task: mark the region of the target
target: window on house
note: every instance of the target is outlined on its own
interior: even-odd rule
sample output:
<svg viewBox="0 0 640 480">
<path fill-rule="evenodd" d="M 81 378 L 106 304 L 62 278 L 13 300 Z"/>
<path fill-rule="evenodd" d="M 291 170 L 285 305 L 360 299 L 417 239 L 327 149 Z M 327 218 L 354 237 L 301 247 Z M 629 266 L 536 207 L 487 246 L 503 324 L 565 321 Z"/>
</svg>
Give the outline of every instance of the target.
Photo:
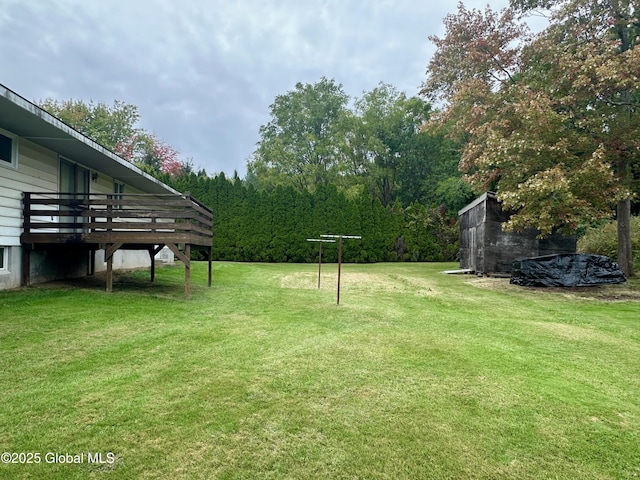
<svg viewBox="0 0 640 480">
<path fill-rule="evenodd" d="M 6 247 L 0 247 L 0 271 L 1 271 L 7 270 L 7 266 L 8 258 L 7 260 L 8 254 L 8 248 Z"/>
<path fill-rule="evenodd" d="M 17 163 L 17 146 L 16 137 L 8 132 L 0 130 L 0 165 L 9 166 L 15 167 Z"/>
</svg>

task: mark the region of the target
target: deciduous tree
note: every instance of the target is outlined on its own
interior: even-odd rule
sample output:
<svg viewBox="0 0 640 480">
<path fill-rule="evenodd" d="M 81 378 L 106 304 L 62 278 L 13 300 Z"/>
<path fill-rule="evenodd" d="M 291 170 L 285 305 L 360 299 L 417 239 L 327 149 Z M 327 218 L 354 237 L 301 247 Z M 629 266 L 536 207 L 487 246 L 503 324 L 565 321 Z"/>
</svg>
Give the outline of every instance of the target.
<svg viewBox="0 0 640 480">
<path fill-rule="evenodd" d="M 118 153 L 121 148 L 124 150 L 141 131 L 137 124 L 139 120 L 139 115 L 137 106 L 116 100 L 112 106 L 102 102 L 91 101 L 87 103 L 79 99 L 59 100 L 48 98 L 39 102 L 39 106 L 69 125 L 108 149 Z"/>
<path fill-rule="evenodd" d="M 635 46 L 638 30 L 638 4 L 628 0 L 563 0 L 549 1 L 520 0 L 512 2 L 514 7 L 500 12 L 468 10 L 460 3 L 458 13 L 445 18 L 446 34 L 444 38 L 432 38 L 438 49 L 430 63 L 423 93 L 443 100 L 445 107 L 436 120 L 454 125 L 451 134 L 466 141 L 459 165 L 476 188 L 495 188 L 506 207 L 517 211 L 507 226 L 514 230 L 536 226 L 544 236 L 556 228 L 573 231 L 577 226 L 610 216 L 617 201 L 619 222 L 623 227 L 619 233 L 618 261 L 625 272 L 632 275 L 630 236 L 624 225 L 628 224 L 630 199 L 632 195 L 632 166 L 637 165 L 640 145 L 640 119 L 636 112 L 639 98 L 640 56 Z M 531 36 L 517 18 L 515 6 L 523 13 L 535 8 L 553 7 L 550 26 L 536 37 Z"/>
<path fill-rule="evenodd" d="M 278 96 L 270 107 L 271 120 L 260 128 L 260 140 L 257 148 L 248 164 L 249 174 L 256 177 L 259 183 L 265 178 L 272 184 L 292 185 L 300 191 L 314 189 L 317 184 L 326 184 L 337 176 L 341 160 L 340 145 L 343 140 L 338 127 L 340 121 L 346 113 L 348 97 L 344 92 L 342 85 L 323 77 L 320 81 L 314 84 L 297 83 L 294 90 Z"/>
<path fill-rule="evenodd" d="M 49 98 L 39 102 L 39 106 L 46 110 L 72 127 L 123 158 L 139 166 L 148 173 L 155 175 L 165 174 L 174 177 L 188 173 L 192 170 L 192 161 L 181 159 L 176 149 L 153 134 L 146 131 L 137 125 L 140 117 L 137 106 L 116 100 L 112 106 L 101 102 L 87 102 L 73 99 L 60 101 Z"/>
</svg>

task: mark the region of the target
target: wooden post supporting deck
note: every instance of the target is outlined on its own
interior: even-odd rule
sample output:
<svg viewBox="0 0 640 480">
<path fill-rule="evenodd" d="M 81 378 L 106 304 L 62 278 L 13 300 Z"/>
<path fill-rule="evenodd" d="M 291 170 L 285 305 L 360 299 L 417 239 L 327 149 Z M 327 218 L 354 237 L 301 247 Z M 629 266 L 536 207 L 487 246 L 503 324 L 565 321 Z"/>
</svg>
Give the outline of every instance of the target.
<svg viewBox="0 0 640 480">
<path fill-rule="evenodd" d="M 185 255 L 187 259 L 185 263 L 185 295 L 188 300 L 190 297 L 190 284 L 191 274 L 190 263 L 191 245 L 186 243 L 185 248 Z"/>
<path fill-rule="evenodd" d="M 30 282 L 30 260 L 32 245 L 30 244 L 23 244 L 22 248 L 21 285 L 24 286 L 29 286 Z M 30 215 L 31 207 L 31 194 L 28 192 L 23 192 L 23 227 L 26 234 L 30 233 L 30 227 L 31 219 Z"/>
<path fill-rule="evenodd" d="M 339 239 L 338 246 L 338 267 L 337 288 L 337 305 L 339 305 L 340 301 L 340 294 L 341 272 L 341 268 L 342 246 L 343 240 L 341 236 Z"/>
<path fill-rule="evenodd" d="M 150 279 L 151 283 L 153 283 L 155 279 L 155 258 L 154 249 L 152 246 L 148 251 L 150 258 Z"/>
<path fill-rule="evenodd" d="M 208 287 L 211 287 L 212 283 L 212 248 L 211 246 L 207 248 L 208 256 Z"/>
<path fill-rule="evenodd" d="M 96 264 L 95 259 L 96 249 L 92 247 L 89 251 L 89 262 L 88 275 L 92 277 L 95 273 L 95 268 Z"/>
<path fill-rule="evenodd" d="M 32 245 L 27 244 L 22 246 L 22 260 L 21 283 L 22 286 L 30 286 L 30 259 L 31 255 Z"/>
<path fill-rule="evenodd" d="M 176 244 L 167 243 L 166 244 L 185 266 L 185 294 L 188 299 L 190 296 L 190 261 L 191 245 L 189 244 L 185 245 L 185 252 L 180 251 L 180 250 Z"/>
<path fill-rule="evenodd" d="M 110 255 L 110 256 L 106 258 L 107 263 L 106 276 L 106 291 L 110 293 L 111 291 L 112 293 L 113 281 L 113 255 Z M 106 255 L 106 249 L 105 251 L 105 257 Z"/>
<path fill-rule="evenodd" d="M 153 283 L 155 279 L 155 256 L 164 248 L 164 244 L 160 244 L 162 245 L 155 246 L 151 246 L 148 250 L 150 257 L 150 281 Z"/>
<path fill-rule="evenodd" d="M 112 292 L 113 280 L 113 256 L 118 249 L 123 246 L 123 243 L 117 243 L 113 244 L 107 244 L 105 250 L 105 258 L 107 262 L 107 267 L 106 290 L 108 292 Z"/>
<path fill-rule="evenodd" d="M 322 254 L 322 242 L 320 242 L 319 245 L 319 252 L 318 271 L 318 289 L 322 288 L 321 287 L 321 274 Z"/>
</svg>

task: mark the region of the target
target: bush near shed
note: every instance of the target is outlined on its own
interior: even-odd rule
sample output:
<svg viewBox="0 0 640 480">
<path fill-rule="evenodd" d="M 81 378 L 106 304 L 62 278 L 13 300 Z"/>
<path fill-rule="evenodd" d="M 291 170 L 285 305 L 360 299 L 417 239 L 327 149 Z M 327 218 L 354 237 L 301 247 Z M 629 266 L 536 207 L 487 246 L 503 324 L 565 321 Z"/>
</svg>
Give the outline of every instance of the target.
<svg viewBox="0 0 640 480">
<path fill-rule="evenodd" d="M 583 236 L 578 239 L 577 249 L 581 253 L 591 253 L 605 255 L 613 259 L 617 259 L 617 221 L 611 221 L 596 227 L 588 228 Z M 640 271 L 640 216 L 635 216 L 631 218 L 631 229 L 634 265 L 634 272 Z"/>
</svg>

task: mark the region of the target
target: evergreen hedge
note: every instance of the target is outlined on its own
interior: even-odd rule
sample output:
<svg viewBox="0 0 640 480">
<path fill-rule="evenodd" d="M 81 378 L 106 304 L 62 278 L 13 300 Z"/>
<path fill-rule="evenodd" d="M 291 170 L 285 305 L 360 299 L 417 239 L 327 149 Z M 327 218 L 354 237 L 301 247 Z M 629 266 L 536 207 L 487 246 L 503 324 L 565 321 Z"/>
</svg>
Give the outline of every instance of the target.
<svg viewBox="0 0 640 480">
<path fill-rule="evenodd" d="M 399 201 L 387 208 L 365 191 L 351 199 L 334 186 L 319 186 L 313 193 L 296 191 L 293 187 L 278 186 L 271 191 L 258 191 L 251 185 L 246 186 L 239 178 L 229 179 L 223 174 L 213 177 L 191 174 L 171 182 L 177 190 L 190 193 L 212 209 L 214 218 L 213 260 L 261 262 L 316 262 L 318 254 L 318 244 L 305 241 L 326 234 L 362 235 L 362 241 L 343 242 L 343 261 L 359 263 L 389 261 L 457 261 L 459 247 L 457 222 L 440 209 L 429 208 L 416 202 L 405 207 Z M 323 249 L 323 261 L 337 262 L 337 247 L 327 243 Z"/>
</svg>

